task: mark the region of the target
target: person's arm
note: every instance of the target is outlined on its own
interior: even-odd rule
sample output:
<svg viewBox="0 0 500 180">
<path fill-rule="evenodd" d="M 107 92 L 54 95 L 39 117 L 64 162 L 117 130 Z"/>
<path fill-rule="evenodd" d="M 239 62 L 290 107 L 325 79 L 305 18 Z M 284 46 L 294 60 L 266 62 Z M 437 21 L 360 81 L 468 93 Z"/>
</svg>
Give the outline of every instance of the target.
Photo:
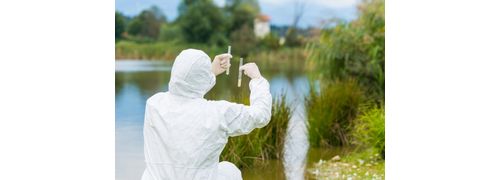
<svg viewBox="0 0 500 180">
<path fill-rule="evenodd" d="M 272 97 L 269 88 L 269 83 L 265 78 L 261 77 L 257 67 L 254 63 L 251 63 L 241 67 L 245 72 L 245 74 L 252 78 L 249 85 L 250 87 L 250 105 L 248 106 L 242 104 L 230 103 L 226 101 L 219 101 L 222 105 L 220 110 L 223 114 L 223 120 L 221 123 L 222 128 L 227 132 L 229 136 L 235 136 L 247 134 L 256 128 L 261 128 L 268 124 L 271 118 Z"/>
</svg>

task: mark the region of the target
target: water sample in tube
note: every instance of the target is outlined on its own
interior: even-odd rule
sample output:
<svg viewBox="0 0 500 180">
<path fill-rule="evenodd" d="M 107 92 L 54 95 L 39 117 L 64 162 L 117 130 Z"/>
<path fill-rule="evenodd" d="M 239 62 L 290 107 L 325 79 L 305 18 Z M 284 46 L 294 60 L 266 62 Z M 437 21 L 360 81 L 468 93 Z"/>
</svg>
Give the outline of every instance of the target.
<svg viewBox="0 0 500 180">
<path fill-rule="evenodd" d="M 228 46 L 228 52 L 226 53 L 231 54 L 231 46 Z M 229 67 L 226 71 L 226 75 L 229 75 L 230 68 Z M 228 60 L 230 61 L 230 59 Z M 230 62 L 228 63 L 230 64 Z"/>
<path fill-rule="evenodd" d="M 238 70 L 239 68 L 238 81 L 238 87 L 242 87 L 241 86 L 242 72 L 241 67 L 243 64 L 243 58 L 240 58 L 239 66 Z"/>
</svg>

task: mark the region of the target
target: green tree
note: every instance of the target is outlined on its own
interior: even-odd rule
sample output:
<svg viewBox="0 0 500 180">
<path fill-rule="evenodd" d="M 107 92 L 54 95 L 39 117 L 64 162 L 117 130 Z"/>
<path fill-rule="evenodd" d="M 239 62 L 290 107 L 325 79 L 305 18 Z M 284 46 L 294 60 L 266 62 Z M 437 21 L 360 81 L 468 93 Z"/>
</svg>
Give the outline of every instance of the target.
<svg viewBox="0 0 500 180">
<path fill-rule="evenodd" d="M 135 36 L 150 38 L 156 40 L 158 37 L 160 30 L 161 25 L 165 23 L 166 23 L 166 18 L 165 16 L 159 8 L 155 6 L 153 6 L 149 9 L 147 9 L 143 11 L 137 16 L 133 18 L 128 27 L 128 33 Z"/>
<path fill-rule="evenodd" d="M 125 22 L 124 17 L 121 13 L 116 11 L 115 14 L 115 40 L 118 40 L 122 38 L 122 34 L 125 30 Z"/>
<path fill-rule="evenodd" d="M 224 36 L 225 28 L 226 24 L 225 24 L 223 15 L 220 9 L 214 4 L 212 0 L 185 0 L 180 4 L 179 9 L 180 14 L 177 21 L 187 41 L 191 42 L 204 43 L 215 43 L 219 44 L 225 42 Z"/>
<path fill-rule="evenodd" d="M 248 54 L 252 51 L 253 51 L 256 46 L 257 42 L 257 40 L 254 33 L 252 28 L 247 24 L 244 24 L 240 29 L 235 31 L 231 33 L 231 45 L 235 47 L 233 51 L 235 55 L 236 54 L 239 54 L 244 57 L 248 56 Z"/>
<path fill-rule="evenodd" d="M 323 29 L 319 41 L 312 44 L 309 48 L 312 52 L 311 60 L 319 70 L 318 72 L 323 78 L 332 80 L 337 79 L 355 78 L 359 80 L 361 84 L 368 88 L 369 92 L 378 97 L 383 97 L 385 90 L 385 33 L 384 0 L 365 0 L 359 7 L 360 13 L 358 19 L 348 23 L 342 22 L 338 22 L 334 27 Z"/>
<path fill-rule="evenodd" d="M 255 0 L 229 0 L 226 5 L 226 9 L 228 10 L 231 21 L 230 23 L 229 32 L 232 32 L 240 29 L 246 24 L 252 28 L 253 28 L 254 19 L 258 16 L 260 12 L 260 8 L 258 2 Z"/>
<path fill-rule="evenodd" d="M 174 41 L 176 40 L 181 41 L 183 40 L 183 36 L 182 31 L 179 26 L 173 23 L 169 24 L 162 24 L 160 31 L 159 40 L 162 41 Z"/>
</svg>

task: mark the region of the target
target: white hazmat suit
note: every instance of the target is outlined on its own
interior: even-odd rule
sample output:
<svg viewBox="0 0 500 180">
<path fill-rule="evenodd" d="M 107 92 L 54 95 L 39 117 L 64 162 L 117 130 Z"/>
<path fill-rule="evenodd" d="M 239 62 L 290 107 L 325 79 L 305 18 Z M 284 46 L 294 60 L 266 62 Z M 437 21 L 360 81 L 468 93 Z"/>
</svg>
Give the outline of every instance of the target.
<svg viewBox="0 0 500 180">
<path fill-rule="evenodd" d="M 210 57 L 201 50 L 188 49 L 181 52 L 176 58 L 171 73 L 168 91 L 155 94 L 147 100 L 144 123 L 144 148 L 146 167 L 142 177 L 143 180 L 159 180 L 170 179 L 174 180 L 191 179 L 209 180 L 214 179 L 241 179 L 241 172 L 235 165 L 229 162 L 219 162 L 219 157 L 230 136 L 236 136 L 250 133 L 253 129 L 264 127 L 270 121 L 272 100 L 268 81 L 262 77 L 252 79 L 249 84 L 251 92 L 250 97 L 250 106 L 223 101 L 210 101 L 202 98 L 215 84 L 215 76 L 211 69 Z"/>
</svg>

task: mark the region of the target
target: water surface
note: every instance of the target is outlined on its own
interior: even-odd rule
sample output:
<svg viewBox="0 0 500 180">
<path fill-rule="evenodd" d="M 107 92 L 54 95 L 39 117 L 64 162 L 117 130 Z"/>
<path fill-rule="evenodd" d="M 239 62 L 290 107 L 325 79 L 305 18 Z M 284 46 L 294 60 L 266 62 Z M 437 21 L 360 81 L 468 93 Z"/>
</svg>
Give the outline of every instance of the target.
<svg viewBox="0 0 500 180">
<path fill-rule="evenodd" d="M 170 78 L 171 62 L 155 61 L 130 61 L 118 60 L 115 64 L 115 131 L 116 135 L 115 142 L 116 166 L 115 171 L 116 179 L 123 180 L 136 180 L 140 178 L 144 169 L 143 140 L 142 132 L 145 103 L 148 98 L 156 93 L 168 90 L 168 82 Z M 306 75 L 301 71 L 275 69 L 269 70 L 264 67 L 260 67 L 262 74 L 270 83 L 270 89 L 274 98 L 284 93 L 287 95 L 287 104 L 292 108 L 292 116 L 288 125 L 284 156 L 284 161 L 273 160 L 263 167 L 254 167 L 250 169 L 242 169 L 244 179 L 284 179 L 283 175 L 286 174 L 287 179 L 303 179 L 309 146 L 307 140 L 307 133 L 305 123 L 304 97 L 309 93 L 309 81 Z M 216 86 L 204 97 L 213 100 L 227 100 L 232 97 L 249 94 L 248 84 L 249 79 L 244 77 L 241 88 L 237 88 L 237 67 L 233 66 L 229 77 L 224 74 L 218 76 Z M 316 161 L 321 158 L 326 159 L 331 153 L 322 154 L 320 149 L 315 151 L 309 161 Z M 284 169 L 280 164 L 284 163 Z"/>
</svg>

